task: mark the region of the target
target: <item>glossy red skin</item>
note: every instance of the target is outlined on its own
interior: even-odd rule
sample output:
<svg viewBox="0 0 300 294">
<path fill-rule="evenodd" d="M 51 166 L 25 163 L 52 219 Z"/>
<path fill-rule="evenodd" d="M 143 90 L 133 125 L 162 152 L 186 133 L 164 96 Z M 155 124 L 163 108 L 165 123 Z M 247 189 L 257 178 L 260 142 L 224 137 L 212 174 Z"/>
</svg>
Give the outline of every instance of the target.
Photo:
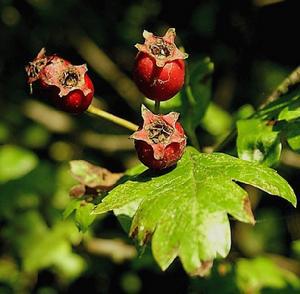
<svg viewBox="0 0 300 294">
<path fill-rule="evenodd" d="M 180 59 L 175 60 L 167 63 L 162 67 L 158 67 L 155 62 L 154 58 L 147 54 L 142 52 L 138 52 L 136 59 L 133 74 L 133 78 L 136 84 L 139 89 L 147 98 L 158 101 L 162 101 L 170 99 L 180 91 L 184 83 L 185 69 L 185 65 L 184 60 Z"/>
<path fill-rule="evenodd" d="M 151 146 L 147 143 L 141 140 L 135 140 L 135 146 L 139 160 L 148 167 L 153 170 L 161 170 L 172 166 L 176 164 L 178 160 L 182 157 L 186 144 L 186 140 L 184 140 L 180 143 L 174 142 L 167 145 L 165 149 L 163 158 L 159 160 L 155 159 L 153 154 L 153 150 Z M 180 123 L 177 121 L 175 127 L 180 133 L 184 138 L 184 131 Z"/>
<path fill-rule="evenodd" d="M 88 75 L 89 74 L 85 74 L 85 82 L 88 87 L 91 91 L 86 97 L 83 92 L 78 89 L 71 91 L 68 95 L 61 97 L 58 95 L 59 91 L 58 87 L 48 85 L 42 82 L 40 84 L 41 89 L 45 91 L 44 95 L 48 97 L 55 105 L 55 106 L 64 111 L 75 114 L 79 114 L 83 112 L 88 108 L 92 101 L 94 94 L 94 87 L 92 82 Z"/>
</svg>

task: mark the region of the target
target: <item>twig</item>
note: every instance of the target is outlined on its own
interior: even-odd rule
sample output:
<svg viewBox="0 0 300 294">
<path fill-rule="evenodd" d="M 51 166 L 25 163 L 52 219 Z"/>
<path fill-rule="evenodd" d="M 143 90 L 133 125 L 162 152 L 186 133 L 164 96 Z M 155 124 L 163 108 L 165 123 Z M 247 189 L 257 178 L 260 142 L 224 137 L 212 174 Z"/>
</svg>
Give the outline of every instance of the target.
<svg viewBox="0 0 300 294">
<path fill-rule="evenodd" d="M 264 108 L 270 103 L 276 100 L 282 95 L 287 93 L 290 87 L 295 85 L 300 82 L 300 66 L 299 66 L 285 79 L 283 81 L 264 102 L 258 108 L 260 111 Z M 223 141 L 214 147 L 214 152 L 223 150 L 235 137 L 237 134 L 236 126 L 225 138 Z M 253 117 L 256 113 L 252 114 L 249 118 Z"/>
<path fill-rule="evenodd" d="M 70 41 L 77 50 L 84 60 L 86 60 L 90 67 L 92 68 L 115 89 L 122 98 L 135 110 L 139 108 L 141 99 L 142 96 L 136 86 L 131 79 L 130 80 L 109 57 L 97 44 L 84 33 L 81 31 L 77 31 L 70 35 Z"/>
<path fill-rule="evenodd" d="M 132 131 L 136 131 L 138 128 L 139 127 L 135 124 L 131 122 L 116 116 L 103 110 L 96 107 L 92 105 L 90 105 L 88 109 L 86 111 L 90 113 L 98 116 L 128 129 Z"/>
<path fill-rule="evenodd" d="M 268 96 L 264 103 L 259 107 L 259 109 L 263 108 L 270 103 L 278 99 L 279 97 L 288 92 L 289 88 L 299 83 L 300 83 L 300 66 L 299 66 L 285 79 L 279 85 L 271 94 L 272 95 Z"/>
</svg>

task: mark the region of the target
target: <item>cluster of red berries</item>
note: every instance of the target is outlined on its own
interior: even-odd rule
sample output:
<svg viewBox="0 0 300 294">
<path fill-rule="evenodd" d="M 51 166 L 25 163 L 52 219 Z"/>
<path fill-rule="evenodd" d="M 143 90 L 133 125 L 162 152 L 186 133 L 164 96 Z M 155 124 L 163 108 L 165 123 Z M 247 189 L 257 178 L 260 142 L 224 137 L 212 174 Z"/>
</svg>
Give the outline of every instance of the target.
<svg viewBox="0 0 300 294">
<path fill-rule="evenodd" d="M 144 44 L 137 44 L 136 46 L 139 51 L 136 57 L 133 75 L 134 81 L 142 93 L 148 98 L 158 102 L 170 99 L 180 91 L 184 83 L 185 69 L 184 60 L 188 55 L 180 51 L 176 46 L 174 42 L 176 34 L 175 29 L 170 28 L 163 37 L 155 36 L 151 33 L 144 31 L 143 36 L 145 40 Z M 87 73 L 87 68 L 85 64 L 77 66 L 73 65 L 68 61 L 56 55 L 47 56 L 43 48 L 34 60 L 26 66 L 26 70 L 28 77 L 28 82 L 32 88 L 33 82 L 37 85 L 38 93 L 44 97 L 49 98 L 56 106 L 65 111 L 76 114 L 81 113 L 87 109 L 93 100 L 94 90 L 93 84 Z M 186 144 L 186 137 L 183 129 L 178 121 L 179 113 L 172 112 L 166 115 L 158 114 L 154 114 L 144 106 L 142 104 L 142 110 L 143 124 L 131 137 L 135 141 L 135 146 L 139 159 L 148 167 L 155 170 L 160 170 L 174 165 L 181 157 L 184 151 Z"/>
<path fill-rule="evenodd" d="M 40 96 L 46 97 L 52 101 L 57 107 L 67 112 L 76 114 L 81 113 L 88 108 L 93 98 L 94 92 L 94 87 L 92 82 L 87 73 L 87 67 L 85 64 L 76 66 L 71 64 L 70 62 L 56 55 L 47 56 L 45 53 L 44 47 L 38 54 L 36 58 L 25 67 L 28 77 L 27 81 L 32 89 L 32 83 L 37 83 L 37 89 Z"/>
<path fill-rule="evenodd" d="M 184 60 L 188 56 L 177 48 L 174 42 L 176 34 L 175 29 L 170 28 L 163 37 L 154 36 L 151 32 L 144 31 L 143 36 L 145 40 L 144 44 L 137 44 L 136 46 L 139 51 L 136 58 L 133 75 L 135 83 L 143 94 L 148 98 L 158 102 L 170 99 L 180 91 L 184 83 L 185 71 L 185 65 Z M 186 144 L 186 138 L 182 126 L 178 121 L 179 113 L 172 112 L 166 115 L 155 115 L 142 105 L 142 116 L 144 120 L 142 128 L 136 132 L 131 136 L 135 141 L 135 146 L 140 161 L 152 169 L 159 170 L 172 166 L 180 159 L 184 151 Z"/>
</svg>

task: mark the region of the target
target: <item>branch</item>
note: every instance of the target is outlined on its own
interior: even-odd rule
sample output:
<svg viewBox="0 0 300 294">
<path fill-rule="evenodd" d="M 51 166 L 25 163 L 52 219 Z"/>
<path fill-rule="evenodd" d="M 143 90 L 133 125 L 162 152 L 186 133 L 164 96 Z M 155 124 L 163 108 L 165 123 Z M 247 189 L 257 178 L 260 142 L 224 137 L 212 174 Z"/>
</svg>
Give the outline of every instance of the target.
<svg viewBox="0 0 300 294">
<path fill-rule="evenodd" d="M 138 129 L 138 125 L 135 124 L 131 122 L 116 116 L 103 110 L 96 107 L 92 105 L 90 105 L 88 109 L 86 111 L 90 113 L 105 119 L 110 121 L 121 126 L 126 128 L 132 131 L 136 131 Z"/>
</svg>

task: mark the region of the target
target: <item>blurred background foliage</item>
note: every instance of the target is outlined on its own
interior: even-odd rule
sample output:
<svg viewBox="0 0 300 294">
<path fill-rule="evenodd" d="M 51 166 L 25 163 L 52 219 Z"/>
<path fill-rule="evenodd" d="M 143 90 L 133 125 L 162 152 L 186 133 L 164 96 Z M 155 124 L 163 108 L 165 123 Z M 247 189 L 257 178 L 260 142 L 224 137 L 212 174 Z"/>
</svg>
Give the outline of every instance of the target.
<svg viewBox="0 0 300 294">
<path fill-rule="evenodd" d="M 73 116 L 57 111 L 42 97 L 30 97 L 23 66 L 44 46 L 49 54 L 56 53 L 75 64 L 88 63 L 90 75 L 94 82 L 96 95 L 95 104 L 115 114 L 139 123 L 139 107 L 143 99 L 130 79 L 136 50 L 133 45 L 142 41 L 143 28 L 161 35 L 169 27 L 175 27 L 178 35 L 177 41 L 190 55 L 187 63 L 192 64 L 208 55 L 214 63 L 213 88 L 213 101 L 196 132 L 202 148 L 208 149 L 228 132 L 237 118 L 247 117 L 291 70 L 299 65 L 298 18 L 297 1 L 267 0 L 222 1 L 186 1 L 182 2 L 149 0 L 136 1 L 124 0 L 104 1 L 54 0 L 0 0 L 0 255 L 0 293 L 151 293 L 155 292 L 188 293 L 230 293 L 300 293 L 300 210 L 295 210 L 279 199 L 261 198 L 261 191 L 247 187 L 257 221 L 255 226 L 232 222 L 233 232 L 233 243 L 230 256 L 225 260 L 217 262 L 208 278 L 189 278 L 183 271 L 179 262 L 175 262 L 165 273 L 161 272 L 153 260 L 148 248 L 137 251 L 132 241 L 128 239 L 115 217 L 108 215 L 98 218 L 86 233 L 79 232 L 72 220 L 63 220 L 62 213 L 69 201 L 68 189 L 76 182 L 70 177 L 68 160 L 84 159 L 118 173 L 138 163 L 131 143 L 128 139 L 128 131 L 87 115 Z M 299 195 L 300 157 L 285 147 L 278 168 Z M 236 150 L 231 148 L 230 153 L 236 154 Z"/>
</svg>

